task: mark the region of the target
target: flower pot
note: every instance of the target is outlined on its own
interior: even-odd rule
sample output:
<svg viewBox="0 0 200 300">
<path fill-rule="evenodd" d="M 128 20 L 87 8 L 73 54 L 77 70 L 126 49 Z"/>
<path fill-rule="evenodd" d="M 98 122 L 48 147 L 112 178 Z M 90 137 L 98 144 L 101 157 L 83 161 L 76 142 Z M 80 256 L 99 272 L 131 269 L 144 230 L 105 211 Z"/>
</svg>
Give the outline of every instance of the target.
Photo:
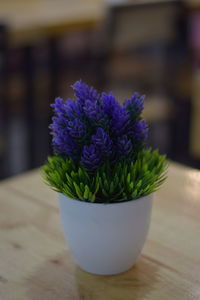
<svg viewBox="0 0 200 300">
<path fill-rule="evenodd" d="M 68 198 L 60 193 L 59 199 L 61 219 L 64 235 L 68 246 L 77 264 L 84 270 L 91 273 L 105 275 L 117 274 L 125 271 L 133 266 L 141 251 L 147 235 L 150 221 L 152 202 L 152 196 L 150 195 L 131 201 L 108 204 L 85 202 Z"/>
</svg>

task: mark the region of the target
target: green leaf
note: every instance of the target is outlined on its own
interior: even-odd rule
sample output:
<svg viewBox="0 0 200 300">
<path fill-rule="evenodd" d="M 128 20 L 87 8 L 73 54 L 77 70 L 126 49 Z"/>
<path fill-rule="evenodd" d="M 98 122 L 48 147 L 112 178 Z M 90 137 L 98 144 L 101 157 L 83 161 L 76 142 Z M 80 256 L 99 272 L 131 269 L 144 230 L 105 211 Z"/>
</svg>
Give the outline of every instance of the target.
<svg viewBox="0 0 200 300">
<path fill-rule="evenodd" d="M 91 198 L 91 202 L 94 202 L 95 200 L 95 194 L 92 194 Z"/>
<path fill-rule="evenodd" d="M 130 173 L 128 173 L 127 178 L 127 183 L 130 184 L 130 175 L 131 177 Z"/>
<path fill-rule="evenodd" d="M 77 195 L 81 201 L 82 199 L 83 201 L 83 196 L 79 187 L 76 183 L 77 182 L 73 182 Z"/>
<path fill-rule="evenodd" d="M 85 189 L 83 197 L 85 200 L 88 200 L 90 192 L 90 190 L 87 184 L 85 187 Z"/>
<path fill-rule="evenodd" d="M 168 164 L 164 155 L 159 155 L 158 151 L 153 151 L 150 149 L 146 149 L 139 152 L 133 161 L 123 161 L 117 162 L 113 165 L 108 161 L 100 168 L 96 174 L 92 174 L 86 171 L 81 164 L 75 163 L 70 159 L 59 156 L 49 156 L 46 163 L 41 169 L 42 176 L 47 184 L 52 187 L 53 190 L 66 195 L 71 198 L 87 201 L 93 201 L 109 203 L 135 199 L 156 191 L 165 180 L 167 175 Z"/>
</svg>

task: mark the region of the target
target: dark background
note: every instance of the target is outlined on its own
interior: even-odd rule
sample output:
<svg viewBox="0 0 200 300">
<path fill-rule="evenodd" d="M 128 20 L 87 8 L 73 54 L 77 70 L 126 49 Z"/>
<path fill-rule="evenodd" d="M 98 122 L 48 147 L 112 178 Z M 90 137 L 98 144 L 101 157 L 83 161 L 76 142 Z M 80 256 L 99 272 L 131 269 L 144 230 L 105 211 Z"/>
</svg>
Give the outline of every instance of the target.
<svg viewBox="0 0 200 300">
<path fill-rule="evenodd" d="M 14 45 L 10 42 L 9 20 L 0 17 L 0 164 L 0 178 L 2 179 L 39 166 L 44 163 L 47 155 L 51 153 L 51 141 L 48 128 L 51 118 L 50 104 L 57 95 L 66 99 L 72 95 L 71 84 L 80 79 L 102 91 L 113 91 L 120 101 L 132 95 L 135 90 L 146 95 L 144 116 L 148 121 L 150 128 L 148 143 L 154 148 L 159 148 L 161 153 L 166 153 L 170 159 L 193 167 L 200 168 L 200 122 L 199 117 L 200 107 L 199 103 L 200 99 L 200 14 L 198 5 L 190 7 L 183 1 L 149 1 L 145 3 L 133 1 L 117 1 L 118 5 L 107 3 L 105 12 L 101 22 L 87 26 L 73 26 L 59 34 L 51 34 L 24 44 Z M 5 4 L 0 2 L 0 11 Z"/>
</svg>

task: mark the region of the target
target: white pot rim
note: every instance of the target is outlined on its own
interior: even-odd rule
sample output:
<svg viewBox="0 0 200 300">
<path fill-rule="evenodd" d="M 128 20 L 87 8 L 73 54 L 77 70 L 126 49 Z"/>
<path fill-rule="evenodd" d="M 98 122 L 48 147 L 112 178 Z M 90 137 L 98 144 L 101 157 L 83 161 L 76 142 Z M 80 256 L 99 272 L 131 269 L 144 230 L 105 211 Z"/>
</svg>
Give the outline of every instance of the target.
<svg viewBox="0 0 200 300">
<path fill-rule="evenodd" d="M 86 206 L 97 205 L 95 206 L 103 207 L 107 206 L 111 207 L 116 205 L 120 206 L 121 205 L 127 205 L 131 203 L 136 201 L 137 202 L 142 200 L 153 196 L 153 193 L 151 193 L 147 195 L 134 199 L 130 200 L 120 201 L 116 202 L 108 203 L 91 202 L 78 199 L 71 198 L 65 195 L 66 194 L 59 193 L 60 195 L 66 197 L 68 201 L 78 201 L 79 204 Z"/>
</svg>

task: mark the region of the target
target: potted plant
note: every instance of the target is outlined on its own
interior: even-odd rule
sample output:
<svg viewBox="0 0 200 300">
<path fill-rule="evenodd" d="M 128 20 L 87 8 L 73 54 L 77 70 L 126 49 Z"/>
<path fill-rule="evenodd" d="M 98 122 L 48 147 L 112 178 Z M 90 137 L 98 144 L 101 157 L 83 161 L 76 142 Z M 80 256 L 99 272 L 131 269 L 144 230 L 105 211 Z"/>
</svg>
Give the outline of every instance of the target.
<svg viewBox="0 0 200 300">
<path fill-rule="evenodd" d="M 80 81 L 78 81 L 72 86 L 76 100 L 69 99 L 65 101 L 58 97 L 52 105 L 55 115 L 50 126 L 54 156 L 50 156 L 47 162 L 43 167 L 43 173 L 48 184 L 59 193 L 59 200 L 61 219 L 65 238 L 76 262 L 83 269 L 94 274 L 115 274 L 123 272 L 132 267 L 141 251 L 147 235 L 150 220 L 152 201 L 152 193 L 157 190 L 166 177 L 166 169 L 167 165 L 165 156 L 159 155 L 158 151 L 147 147 L 146 142 L 148 130 L 146 121 L 142 119 L 141 115 L 144 105 L 144 97 L 136 93 L 130 98 L 125 100 L 123 106 L 119 104 L 112 93 L 104 93 L 100 94 L 93 88 Z"/>
</svg>

